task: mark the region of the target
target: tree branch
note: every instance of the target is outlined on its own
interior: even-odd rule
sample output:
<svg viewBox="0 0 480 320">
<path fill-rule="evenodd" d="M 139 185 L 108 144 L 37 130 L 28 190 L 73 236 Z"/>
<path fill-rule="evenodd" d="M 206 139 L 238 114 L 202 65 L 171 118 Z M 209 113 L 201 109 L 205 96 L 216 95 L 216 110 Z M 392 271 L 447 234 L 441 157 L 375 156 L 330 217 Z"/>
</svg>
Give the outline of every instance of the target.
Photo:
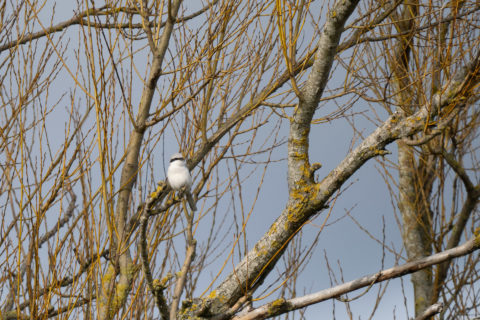
<svg viewBox="0 0 480 320">
<path fill-rule="evenodd" d="M 174 289 L 172 301 L 170 311 L 170 319 L 177 319 L 178 306 L 180 301 L 181 296 L 184 289 L 187 276 L 192 262 L 195 257 L 196 245 L 196 241 L 193 236 L 193 223 L 194 211 L 190 215 L 188 212 L 187 206 L 185 205 L 185 201 L 183 201 L 184 212 L 186 213 L 187 221 L 186 235 L 187 247 L 185 258 L 183 265 L 181 269 Z"/>
<path fill-rule="evenodd" d="M 437 304 L 433 304 L 429 307 L 420 315 L 413 320 L 425 320 L 429 319 L 434 315 L 439 313 L 442 312 L 443 308 L 443 304 L 439 303 L 435 303 Z"/>
<path fill-rule="evenodd" d="M 126 12 L 132 14 L 137 13 L 136 11 L 128 8 L 113 8 L 107 5 L 97 9 L 95 8 L 83 11 L 69 19 L 56 25 L 40 31 L 29 33 L 18 39 L 16 39 L 0 46 L 0 53 L 5 50 L 18 46 L 54 33 L 60 32 L 72 26 L 77 25 L 89 26 L 94 28 L 117 29 L 141 29 L 145 27 L 145 25 L 141 23 L 131 24 L 133 23 L 103 23 L 95 21 L 89 21 L 87 18 L 91 16 L 102 16 L 118 12 Z M 175 23 L 185 22 L 199 16 L 218 3 L 218 0 L 214 0 L 212 3 L 205 6 L 199 10 L 187 16 L 176 19 Z M 157 27 L 155 22 L 149 22 L 148 27 L 154 27 L 163 28 L 167 22 L 162 22 Z M 108 8 L 110 11 L 103 11 Z"/>
<path fill-rule="evenodd" d="M 29 33 L 24 35 L 20 38 L 6 43 L 0 46 L 0 53 L 5 50 L 16 47 L 17 46 L 22 45 L 50 34 L 62 31 L 67 28 L 71 26 L 80 24 L 84 18 L 93 15 L 102 14 L 102 10 L 108 7 L 103 5 L 100 9 L 92 9 L 83 11 L 76 15 L 70 19 L 51 27 L 37 32 Z"/>
<path fill-rule="evenodd" d="M 147 284 L 155 299 L 156 304 L 160 312 L 161 318 L 164 320 L 170 319 L 169 316 L 167 303 L 164 295 L 163 291 L 166 287 L 157 285 L 154 282 L 149 264 L 148 252 L 147 247 L 147 241 L 146 232 L 148 224 L 148 214 L 146 209 L 142 214 L 140 218 L 140 256 L 142 264 L 142 268 L 146 278 Z"/>
<path fill-rule="evenodd" d="M 263 319 L 279 315 L 327 300 L 338 297 L 342 295 L 373 284 L 400 277 L 449 260 L 470 254 L 480 248 L 480 236 L 479 234 L 462 245 L 439 253 L 378 272 L 337 286 L 300 297 L 293 298 L 288 300 L 280 299 L 259 307 L 254 310 L 244 314 L 240 314 L 232 319 L 234 320 L 244 320 Z M 437 307 L 432 307 L 431 312 L 435 311 Z"/>
</svg>

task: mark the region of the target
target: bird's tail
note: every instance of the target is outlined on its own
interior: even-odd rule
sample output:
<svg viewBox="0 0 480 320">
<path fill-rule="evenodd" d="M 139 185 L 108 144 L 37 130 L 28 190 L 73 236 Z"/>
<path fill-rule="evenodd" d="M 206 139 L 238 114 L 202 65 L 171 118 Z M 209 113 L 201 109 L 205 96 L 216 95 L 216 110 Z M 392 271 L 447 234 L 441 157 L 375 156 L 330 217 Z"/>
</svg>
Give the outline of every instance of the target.
<svg viewBox="0 0 480 320">
<path fill-rule="evenodd" d="M 186 194 L 186 198 L 189 205 L 192 211 L 196 211 L 197 209 L 195 202 L 192 195 L 190 191 L 187 191 Z"/>
</svg>

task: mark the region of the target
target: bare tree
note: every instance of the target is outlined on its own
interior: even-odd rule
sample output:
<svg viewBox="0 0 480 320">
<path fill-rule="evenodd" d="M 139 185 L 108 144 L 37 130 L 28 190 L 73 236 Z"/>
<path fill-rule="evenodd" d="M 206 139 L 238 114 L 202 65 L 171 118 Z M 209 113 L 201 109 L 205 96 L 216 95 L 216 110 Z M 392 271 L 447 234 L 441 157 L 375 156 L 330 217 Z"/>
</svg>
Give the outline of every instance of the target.
<svg viewBox="0 0 480 320">
<path fill-rule="evenodd" d="M 480 68 L 478 13 L 480 7 L 476 1 L 371 1 L 347 0 L 318 3 L 314 1 L 217 1 L 192 2 L 158 1 L 79 2 L 74 10 L 41 1 L 2 2 L 0 19 L 1 145 L 0 319 L 78 318 L 257 319 L 286 315 L 329 299 L 340 299 L 349 309 L 349 300 L 340 298 L 347 293 L 411 273 L 417 320 L 435 316 L 451 318 L 477 311 L 478 209 L 478 103 Z M 391 249 L 398 266 L 372 268 L 372 274 L 322 290 L 300 295 L 298 282 L 315 252 L 327 246 L 318 239 L 351 177 L 374 158 L 381 164 L 386 183 L 399 210 L 405 256 Z M 319 174 L 322 165 L 311 155 L 318 138 L 312 135 L 313 128 L 338 119 L 350 120 L 355 130 L 351 150 L 335 167 Z M 265 178 L 278 161 L 286 165 L 285 205 L 254 244 L 250 233 Z M 194 179 L 192 191 L 199 210 L 191 213 L 183 198 L 165 183 L 165 164 L 170 154 L 182 150 Z M 318 218 L 323 221 L 311 244 L 304 242 L 303 227 Z M 365 116 L 371 120 L 372 133 L 364 136 L 354 121 Z M 323 107 L 326 102 L 338 106 L 333 111 Z M 369 112 L 356 110 L 368 104 Z M 385 291 L 379 291 L 377 305 Z"/>
</svg>

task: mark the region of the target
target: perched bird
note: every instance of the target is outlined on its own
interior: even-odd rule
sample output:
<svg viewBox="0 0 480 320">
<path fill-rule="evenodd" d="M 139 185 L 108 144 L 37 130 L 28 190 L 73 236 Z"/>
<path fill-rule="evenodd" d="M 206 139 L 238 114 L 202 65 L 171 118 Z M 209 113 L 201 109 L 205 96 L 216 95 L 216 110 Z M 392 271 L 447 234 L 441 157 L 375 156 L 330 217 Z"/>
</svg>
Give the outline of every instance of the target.
<svg viewBox="0 0 480 320">
<path fill-rule="evenodd" d="M 171 156 L 170 160 L 170 164 L 167 171 L 167 179 L 168 183 L 173 190 L 177 191 L 184 192 L 187 200 L 192 211 L 196 211 L 197 210 L 195 202 L 191 193 L 192 178 L 188 169 L 185 161 L 181 153 L 176 153 Z"/>
</svg>

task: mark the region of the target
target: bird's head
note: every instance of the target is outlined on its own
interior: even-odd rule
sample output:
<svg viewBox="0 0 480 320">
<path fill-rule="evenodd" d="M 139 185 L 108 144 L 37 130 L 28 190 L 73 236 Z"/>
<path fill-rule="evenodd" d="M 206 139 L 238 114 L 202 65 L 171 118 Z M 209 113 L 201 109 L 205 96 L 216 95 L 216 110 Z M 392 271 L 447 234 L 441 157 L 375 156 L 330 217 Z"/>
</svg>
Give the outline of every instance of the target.
<svg viewBox="0 0 480 320">
<path fill-rule="evenodd" d="M 181 163 L 185 163 L 185 160 L 182 154 L 180 153 L 176 153 L 172 155 L 170 159 L 170 164 L 174 163 L 172 162 L 180 161 Z"/>
</svg>

